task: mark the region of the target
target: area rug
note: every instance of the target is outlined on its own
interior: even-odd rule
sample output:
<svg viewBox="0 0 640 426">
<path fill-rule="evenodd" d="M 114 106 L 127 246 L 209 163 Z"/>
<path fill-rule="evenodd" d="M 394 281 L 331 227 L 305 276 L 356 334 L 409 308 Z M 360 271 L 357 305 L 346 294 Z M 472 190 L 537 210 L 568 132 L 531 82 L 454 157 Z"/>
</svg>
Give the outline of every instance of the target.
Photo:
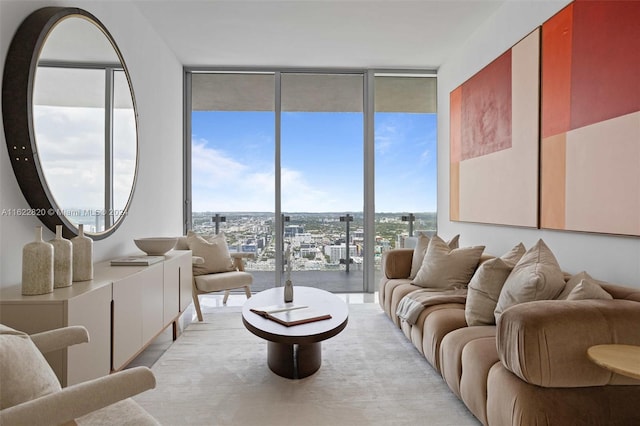
<svg viewBox="0 0 640 426">
<path fill-rule="evenodd" d="M 225 307 L 205 314 L 204 322 L 190 324 L 152 367 L 157 379 L 157 388 L 134 397 L 136 401 L 165 426 L 192 425 L 317 425 L 321 426 L 362 425 L 444 425 L 459 426 L 480 424 L 448 388 L 440 376 L 385 315 L 376 303 L 350 304 L 349 322 L 344 332 L 322 343 L 322 367 L 314 375 L 298 381 L 281 378 L 270 371 L 266 362 L 267 343 L 243 328 L 240 307 Z"/>
</svg>

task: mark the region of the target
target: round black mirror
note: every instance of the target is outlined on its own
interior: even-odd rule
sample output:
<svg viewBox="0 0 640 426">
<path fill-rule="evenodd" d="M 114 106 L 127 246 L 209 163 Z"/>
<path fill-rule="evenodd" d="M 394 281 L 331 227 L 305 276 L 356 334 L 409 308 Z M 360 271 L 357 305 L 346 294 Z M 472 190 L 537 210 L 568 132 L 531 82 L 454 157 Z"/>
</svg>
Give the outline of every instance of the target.
<svg viewBox="0 0 640 426">
<path fill-rule="evenodd" d="M 114 232 L 125 218 L 135 185 L 138 155 L 137 138 L 137 116 L 133 92 L 124 60 L 112 37 L 99 20 L 86 11 L 76 8 L 47 7 L 33 12 L 21 24 L 10 45 L 5 64 L 2 92 L 3 118 L 8 151 L 19 186 L 31 208 L 30 214 L 36 215 L 53 232 L 56 225 L 63 225 L 65 237 L 76 235 L 78 226 L 82 223 L 86 234 L 94 239 L 102 239 Z"/>
</svg>

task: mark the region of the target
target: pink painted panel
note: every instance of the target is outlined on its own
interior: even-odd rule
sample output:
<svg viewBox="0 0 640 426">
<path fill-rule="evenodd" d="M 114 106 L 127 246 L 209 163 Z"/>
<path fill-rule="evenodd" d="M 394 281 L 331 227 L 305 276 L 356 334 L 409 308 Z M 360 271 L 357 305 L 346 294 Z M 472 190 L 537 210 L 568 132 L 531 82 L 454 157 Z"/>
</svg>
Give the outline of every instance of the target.
<svg viewBox="0 0 640 426">
<path fill-rule="evenodd" d="M 512 133 L 511 124 L 512 99 L 511 86 L 511 50 L 503 54 L 467 81 L 462 86 L 462 112 L 461 159 L 464 160 L 484 155 L 511 147 L 511 137 Z"/>
</svg>

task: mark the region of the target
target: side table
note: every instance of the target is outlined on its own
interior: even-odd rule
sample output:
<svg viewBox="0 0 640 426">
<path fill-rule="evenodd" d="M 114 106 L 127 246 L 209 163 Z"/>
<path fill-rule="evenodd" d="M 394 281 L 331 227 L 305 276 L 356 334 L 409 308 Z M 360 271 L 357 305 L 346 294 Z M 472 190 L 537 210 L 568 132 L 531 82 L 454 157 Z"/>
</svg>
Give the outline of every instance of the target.
<svg viewBox="0 0 640 426">
<path fill-rule="evenodd" d="M 598 365 L 616 373 L 630 377 L 640 379 L 640 346 L 616 344 L 606 344 L 604 345 L 598 345 L 588 348 L 587 353 L 590 359 Z"/>
</svg>

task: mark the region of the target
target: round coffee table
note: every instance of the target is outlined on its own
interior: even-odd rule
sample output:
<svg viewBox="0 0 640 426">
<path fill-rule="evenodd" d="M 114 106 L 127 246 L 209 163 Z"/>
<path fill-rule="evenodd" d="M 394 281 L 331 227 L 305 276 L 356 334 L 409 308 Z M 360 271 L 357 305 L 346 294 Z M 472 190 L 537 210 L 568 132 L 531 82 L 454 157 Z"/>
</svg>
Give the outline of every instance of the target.
<svg viewBox="0 0 640 426">
<path fill-rule="evenodd" d="M 348 320 L 348 307 L 346 303 L 332 293 L 319 289 L 308 287 L 294 286 L 294 304 L 304 305 L 322 313 L 328 313 L 333 318 L 288 327 L 254 313 L 249 309 L 281 304 L 284 303 L 283 287 L 278 287 L 257 293 L 245 302 L 242 311 L 243 324 L 252 333 L 268 341 L 268 366 L 272 371 L 280 376 L 291 379 L 300 379 L 314 374 L 321 367 L 321 342 L 336 335 L 346 327 Z"/>
</svg>

